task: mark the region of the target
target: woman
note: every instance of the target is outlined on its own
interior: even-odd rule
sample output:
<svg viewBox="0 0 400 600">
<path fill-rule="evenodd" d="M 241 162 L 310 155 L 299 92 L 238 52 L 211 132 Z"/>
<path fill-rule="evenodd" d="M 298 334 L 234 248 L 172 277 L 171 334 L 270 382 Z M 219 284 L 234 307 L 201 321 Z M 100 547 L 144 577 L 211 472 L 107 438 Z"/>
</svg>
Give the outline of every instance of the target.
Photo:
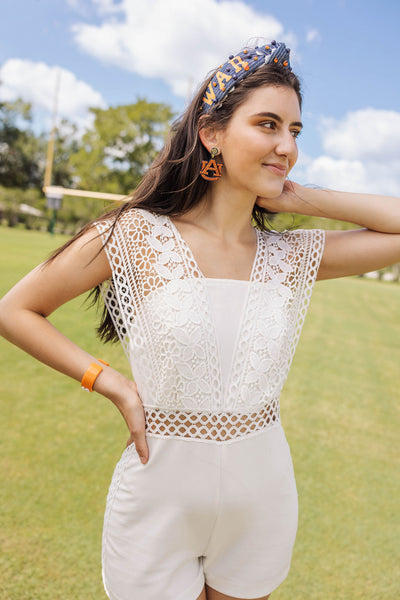
<svg viewBox="0 0 400 600">
<path fill-rule="evenodd" d="M 103 573 L 106 592 L 112 600 L 183 600 L 266 599 L 288 574 L 297 525 L 297 495 L 290 453 L 279 419 L 279 394 L 289 370 L 315 280 L 354 275 L 400 261 L 400 202 L 394 198 L 309 189 L 286 180 L 297 159 L 297 137 L 302 129 L 300 85 L 289 64 L 289 51 L 283 43 L 274 42 L 233 55 L 206 81 L 182 117 L 173 127 L 173 135 L 130 200 L 94 224 L 89 224 L 46 263 L 29 274 L 4 297 L 0 305 L 0 331 L 7 339 L 47 364 L 110 399 L 122 413 L 130 433 L 127 446 L 116 468 L 108 495 L 103 534 Z M 119 336 L 132 367 L 134 382 L 80 349 L 53 327 L 45 318 L 66 301 L 96 287 L 100 289 L 108 311 L 99 330 L 105 341 Z M 295 231 L 280 234 L 266 230 L 264 216 L 277 211 L 321 216 L 353 222 L 364 227 L 351 232 Z"/>
</svg>

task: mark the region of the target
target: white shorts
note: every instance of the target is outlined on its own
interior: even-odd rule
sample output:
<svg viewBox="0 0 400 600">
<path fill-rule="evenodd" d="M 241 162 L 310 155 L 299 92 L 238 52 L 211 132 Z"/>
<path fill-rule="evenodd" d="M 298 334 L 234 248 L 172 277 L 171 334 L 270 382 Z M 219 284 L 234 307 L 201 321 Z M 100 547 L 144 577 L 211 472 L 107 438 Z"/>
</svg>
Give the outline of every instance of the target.
<svg viewBox="0 0 400 600">
<path fill-rule="evenodd" d="M 298 514 L 297 492 L 289 448 L 282 427 L 278 425 L 253 436 L 228 443 L 147 436 L 150 458 L 146 465 L 142 464 L 133 445 L 126 449 L 115 469 L 108 496 L 104 522 L 102 559 L 104 587 L 110 600 L 196 600 L 205 583 L 225 594 L 244 599 L 257 598 L 271 593 L 287 576 L 296 534 Z"/>
</svg>

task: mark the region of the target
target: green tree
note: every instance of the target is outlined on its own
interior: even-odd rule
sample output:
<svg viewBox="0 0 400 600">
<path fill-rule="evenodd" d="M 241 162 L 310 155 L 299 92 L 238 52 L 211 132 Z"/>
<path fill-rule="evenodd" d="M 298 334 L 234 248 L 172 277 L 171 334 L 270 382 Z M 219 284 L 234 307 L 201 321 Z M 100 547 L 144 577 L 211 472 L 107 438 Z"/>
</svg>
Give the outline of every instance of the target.
<svg viewBox="0 0 400 600">
<path fill-rule="evenodd" d="M 62 186 L 68 188 L 74 186 L 76 179 L 72 157 L 79 152 L 79 148 L 81 143 L 78 134 L 77 126 L 73 123 L 64 118 L 59 123 L 56 132 L 52 173 L 52 185 Z M 44 150 L 47 152 L 47 138 L 42 137 Z"/>
<path fill-rule="evenodd" d="M 84 134 L 79 151 L 71 157 L 71 163 L 73 167 L 77 186 L 88 190 L 127 194 L 135 188 L 146 170 L 150 165 L 163 145 L 173 114 L 169 106 L 161 103 L 147 102 L 144 98 L 139 98 L 136 103 L 104 109 L 91 108 L 94 119 L 93 127 Z"/>
<path fill-rule="evenodd" d="M 37 187 L 41 184 L 42 174 L 43 152 L 41 141 L 35 137 L 30 128 L 32 120 L 31 105 L 19 99 L 13 102 L 0 102 L 0 185 L 7 187 L 16 187 L 24 189 L 31 187 Z"/>
</svg>

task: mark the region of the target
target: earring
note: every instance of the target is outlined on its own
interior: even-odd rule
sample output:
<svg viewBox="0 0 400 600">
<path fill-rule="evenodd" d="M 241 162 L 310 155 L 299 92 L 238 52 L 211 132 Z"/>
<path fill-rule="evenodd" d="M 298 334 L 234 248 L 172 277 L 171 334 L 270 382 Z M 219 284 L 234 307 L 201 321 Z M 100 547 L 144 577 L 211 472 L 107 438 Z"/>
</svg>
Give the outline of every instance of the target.
<svg viewBox="0 0 400 600">
<path fill-rule="evenodd" d="M 223 165 L 222 163 L 216 163 L 215 158 L 220 152 L 219 148 L 214 147 L 210 149 L 211 158 L 209 161 L 203 160 L 202 162 L 202 166 L 200 170 L 200 174 L 202 178 L 208 181 L 213 181 L 218 180 L 221 176 L 221 172 Z"/>
</svg>

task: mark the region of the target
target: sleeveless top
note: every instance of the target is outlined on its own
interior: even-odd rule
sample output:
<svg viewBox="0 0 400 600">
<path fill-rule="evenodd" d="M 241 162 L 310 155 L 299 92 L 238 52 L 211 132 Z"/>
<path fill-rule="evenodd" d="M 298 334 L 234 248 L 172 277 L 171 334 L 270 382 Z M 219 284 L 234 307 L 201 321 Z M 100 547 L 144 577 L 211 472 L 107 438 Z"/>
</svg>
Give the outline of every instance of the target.
<svg viewBox="0 0 400 600">
<path fill-rule="evenodd" d="M 206 278 L 205 280 L 213 324 L 215 328 L 217 347 L 217 351 L 219 356 L 221 369 L 221 381 L 223 390 L 223 394 L 226 394 L 226 388 L 234 351 L 236 344 L 239 331 L 239 327 L 250 283 L 244 280 L 210 278 Z"/>
<path fill-rule="evenodd" d="M 238 440 L 257 433 L 280 423 L 279 400 L 280 392 L 287 377 L 303 324 L 321 259 L 324 243 L 324 230 L 298 230 L 281 233 L 257 231 L 257 249 L 250 278 L 241 301 L 241 319 L 236 323 L 229 367 L 222 366 L 209 279 L 202 274 L 189 247 L 169 217 L 155 214 L 143 209 L 133 208 L 122 214 L 110 236 L 110 223 L 106 220 L 95 223 L 104 243 L 109 238 L 105 248 L 112 272 L 111 278 L 100 286 L 102 295 L 130 364 L 145 411 L 147 435 L 219 442 Z M 230 296 L 228 292 L 225 301 L 229 312 Z"/>
</svg>

